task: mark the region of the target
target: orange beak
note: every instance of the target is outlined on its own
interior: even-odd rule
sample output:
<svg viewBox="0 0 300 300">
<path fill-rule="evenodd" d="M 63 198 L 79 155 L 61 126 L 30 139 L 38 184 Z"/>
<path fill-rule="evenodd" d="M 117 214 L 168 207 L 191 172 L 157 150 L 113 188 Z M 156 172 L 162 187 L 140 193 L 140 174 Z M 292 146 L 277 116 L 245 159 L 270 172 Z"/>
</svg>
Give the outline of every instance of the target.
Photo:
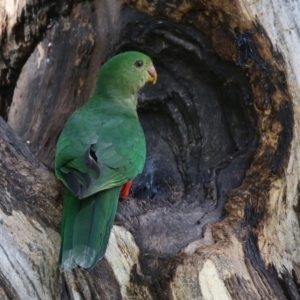
<svg viewBox="0 0 300 300">
<path fill-rule="evenodd" d="M 148 75 L 147 82 L 153 82 L 153 84 L 155 84 L 157 80 L 157 73 L 153 65 L 151 65 L 148 69 Z"/>
</svg>

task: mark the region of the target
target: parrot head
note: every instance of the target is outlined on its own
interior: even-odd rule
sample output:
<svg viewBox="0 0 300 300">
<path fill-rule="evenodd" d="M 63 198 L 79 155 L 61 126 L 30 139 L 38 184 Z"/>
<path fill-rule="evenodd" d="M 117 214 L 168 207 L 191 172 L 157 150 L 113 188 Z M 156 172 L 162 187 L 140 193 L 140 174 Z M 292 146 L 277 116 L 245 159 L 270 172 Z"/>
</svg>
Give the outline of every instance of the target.
<svg viewBox="0 0 300 300">
<path fill-rule="evenodd" d="M 130 51 L 132 52 L 127 52 L 120 54 L 120 58 L 125 60 L 124 61 L 124 67 L 127 69 L 123 71 L 125 74 L 128 73 L 128 77 L 140 81 L 142 86 L 147 82 L 151 82 L 156 83 L 157 78 L 157 74 L 154 66 L 150 58 L 146 55 L 142 53 L 138 52 Z"/>
<path fill-rule="evenodd" d="M 100 71 L 100 75 L 112 78 L 119 86 L 119 88 L 125 87 L 133 93 L 135 93 L 148 82 L 156 83 L 157 77 L 157 73 L 153 64 L 150 58 L 146 55 L 142 53 L 134 51 L 129 51 L 117 55 L 112 58 L 106 63 L 103 66 Z M 118 71 L 116 74 L 116 69 Z"/>
</svg>

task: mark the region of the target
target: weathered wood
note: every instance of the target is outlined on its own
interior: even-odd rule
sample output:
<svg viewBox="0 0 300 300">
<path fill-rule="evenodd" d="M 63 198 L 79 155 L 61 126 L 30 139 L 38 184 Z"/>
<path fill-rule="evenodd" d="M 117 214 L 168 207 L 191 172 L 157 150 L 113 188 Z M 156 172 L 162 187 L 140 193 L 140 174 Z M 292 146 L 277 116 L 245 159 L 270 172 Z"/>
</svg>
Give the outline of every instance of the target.
<svg viewBox="0 0 300 300">
<path fill-rule="evenodd" d="M 1 76 L 3 108 L 9 106 L 15 91 L 7 120 L 39 159 L 48 165 L 52 166 L 55 141 L 67 117 L 87 100 L 92 90 L 98 68 L 105 59 L 117 52 L 134 49 L 148 53 L 153 58 L 159 74 L 158 85 L 143 90 L 140 95 L 139 115 L 147 137 L 148 155 L 144 173 L 135 181 L 133 195 L 146 200 L 129 199 L 121 202 L 106 256 L 92 272 L 77 270 L 58 274 L 56 262 L 59 240 L 60 186 L 48 169 L 43 166 L 27 151 L 15 154 L 16 149 L 26 149 L 15 135 L 0 142 L 0 153 L 5 158 L 1 164 L 3 175 L 0 181 L 0 205 L 3 218 L 2 234 L 8 247 L 0 247 L 5 252 L 16 251 L 13 261 L 0 266 L 1 296 L 8 298 L 20 298 L 21 292 L 29 298 L 105 299 L 298 299 L 300 237 L 298 216 L 299 148 L 299 80 L 297 47 L 300 38 L 296 21 L 300 14 L 300 5 L 290 1 L 281 4 L 276 1 L 249 2 L 245 0 L 227 1 L 128 1 L 124 9 L 121 2 L 86 2 L 64 5 L 53 11 L 50 4 L 24 1 L 17 10 L 12 7 L 3 14 L 1 46 Z M 30 6 L 40 17 L 26 23 Z M 25 282 L 34 282 L 23 289 L 16 288 L 18 281 Z M 25 265 L 27 275 L 22 277 L 19 268 Z M 29 24 L 39 24 L 38 29 L 29 31 Z M 11 131 L 0 123 L 4 135 Z M 51 281 L 44 275 L 48 272 L 52 274 Z M 17 89 L 14 84 L 20 72 Z M 17 156 L 21 164 L 11 164 L 16 160 Z"/>
<path fill-rule="evenodd" d="M 4 295 L 9 299 L 57 299 L 57 289 L 60 289 L 59 272 L 55 266 L 57 261 L 59 237 L 58 229 L 61 206 L 59 199 L 61 187 L 50 170 L 38 162 L 12 129 L 0 118 L 0 184 L 1 188 L 0 195 L 0 216 L 1 220 L 0 233 L 0 253 L 1 257 L 0 282 Z"/>
</svg>

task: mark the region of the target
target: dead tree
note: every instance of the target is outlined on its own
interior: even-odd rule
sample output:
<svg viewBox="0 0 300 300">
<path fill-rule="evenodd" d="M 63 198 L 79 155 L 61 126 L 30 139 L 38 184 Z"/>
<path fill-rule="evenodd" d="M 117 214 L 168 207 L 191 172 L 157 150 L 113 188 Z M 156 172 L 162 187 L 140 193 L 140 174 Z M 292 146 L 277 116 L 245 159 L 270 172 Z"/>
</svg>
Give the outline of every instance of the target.
<svg viewBox="0 0 300 300">
<path fill-rule="evenodd" d="M 295 1 L 200 0 L 196 1 L 65 1 L 1 0 L 0 5 L 0 111 L 3 118 L 0 123 L 0 299 L 278 299 L 299 299 L 300 257 L 299 205 L 300 149 L 299 124 L 300 120 L 299 97 L 300 87 L 299 64 L 300 28 L 297 22 L 300 16 L 300 5 Z M 63 125 L 71 113 L 86 102 L 94 87 L 96 75 L 102 63 L 115 54 L 127 50 L 138 50 L 151 56 L 159 75 L 157 84 L 142 90 L 139 96 L 139 114 L 147 139 L 148 154 L 144 173 L 135 180 L 131 199 L 121 202 L 106 255 L 93 271 L 76 270 L 59 273 L 57 263 L 60 239 L 59 232 L 63 185 L 55 179 L 52 169 L 55 144 Z"/>
</svg>

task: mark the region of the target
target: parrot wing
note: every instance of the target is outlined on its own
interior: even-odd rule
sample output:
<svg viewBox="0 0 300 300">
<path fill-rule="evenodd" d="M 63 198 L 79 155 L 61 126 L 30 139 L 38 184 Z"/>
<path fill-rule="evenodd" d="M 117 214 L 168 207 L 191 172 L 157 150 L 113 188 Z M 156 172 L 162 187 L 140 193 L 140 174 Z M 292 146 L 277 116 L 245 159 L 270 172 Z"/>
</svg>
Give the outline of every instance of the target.
<svg viewBox="0 0 300 300">
<path fill-rule="evenodd" d="M 145 159 L 145 140 L 142 129 L 136 115 L 129 111 L 123 110 L 115 111 L 111 109 L 103 111 L 77 111 L 69 121 L 73 124 L 68 126 L 63 135 L 59 139 L 56 161 L 56 173 L 58 178 L 62 179 L 72 193 L 82 199 L 99 191 L 122 185 L 142 171 Z"/>
</svg>

